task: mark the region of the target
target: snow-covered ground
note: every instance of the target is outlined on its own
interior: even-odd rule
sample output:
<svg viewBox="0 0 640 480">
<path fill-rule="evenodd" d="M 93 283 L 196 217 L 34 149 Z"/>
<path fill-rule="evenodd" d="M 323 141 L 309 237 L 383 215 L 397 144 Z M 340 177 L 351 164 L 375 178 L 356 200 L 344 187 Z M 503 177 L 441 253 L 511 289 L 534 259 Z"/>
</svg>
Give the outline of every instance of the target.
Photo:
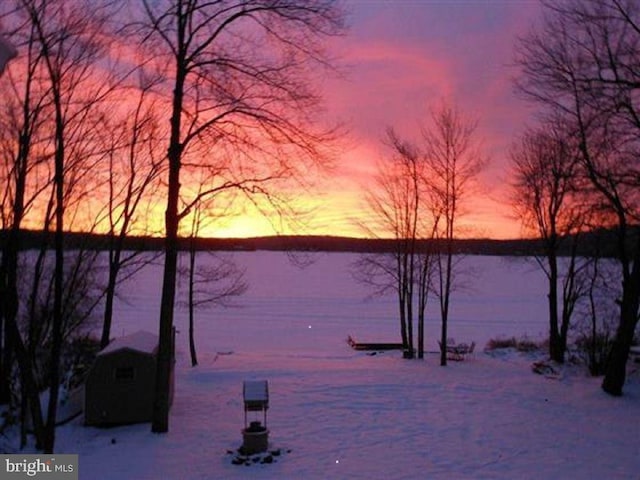
<svg viewBox="0 0 640 480">
<path fill-rule="evenodd" d="M 170 417 L 170 433 L 153 435 L 148 424 L 105 429 L 84 427 L 80 417 L 57 430 L 57 450 L 61 453 L 79 453 L 81 479 L 356 479 L 559 478 L 640 478 L 640 372 L 637 364 L 632 364 L 624 398 L 613 398 L 600 391 L 600 379 L 589 378 L 578 366 L 565 366 L 559 378 L 550 379 L 530 371 L 535 357 L 511 351 L 482 352 L 486 340 L 500 336 L 544 337 L 546 326 L 545 285 L 541 274 L 527 264 L 498 258 L 470 257 L 464 260 L 474 273 L 465 278 L 466 287 L 454 293 L 450 332 L 459 341 L 475 341 L 480 347 L 471 358 L 440 368 L 435 352 L 422 361 L 403 361 L 397 351 L 371 355 L 350 349 L 345 340 L 349 334 L 362 341 L 399 341 L 393 296 L 366 300 L 368 291 L 351 278 L 349 270 L 354 254 L 317 254 L 314 263 L 303 270 L 291 265 L 283 253 L 245 252 L 236 254 L 237 262 L 245 267 L 250 289 L 234 309 L 200 311 L 197 321 L 199 366 L 191 369 L 188 356 L 186 315 L 178 311 L 176 394 Z M 280 453 L 271 464 L 233 465 L 244 424 L 242 381 L 268 379 L 270 390 L 269 428 L 271 449 Z M 157 331 L 161 267 L 149 267 L 124 288 L 125 298 L 118 304 L 114 336 L 143 329 Z M 439 325 L 432 319 L 427 327 L 428 349 L 435 351 Z"/>
</svg>

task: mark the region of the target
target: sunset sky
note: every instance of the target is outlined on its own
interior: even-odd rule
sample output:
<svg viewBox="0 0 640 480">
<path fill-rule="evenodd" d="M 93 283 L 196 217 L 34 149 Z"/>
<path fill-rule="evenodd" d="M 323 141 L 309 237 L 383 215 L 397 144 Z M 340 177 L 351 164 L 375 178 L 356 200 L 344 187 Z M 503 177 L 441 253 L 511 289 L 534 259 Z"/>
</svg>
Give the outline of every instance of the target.
<svg viewBox="0 0 640 480">
<path fill-rule="evenodd" d="M 326 110 L 329 120 L 342 122 L 349 131 L 338 157 L 338 168 L 327 178 L 318 180 L 315 190 L 306 196 L 305 205 L 313 209 L 306 219 L 306 226 L 295 233 L 364 236 L 357 226 L 358 221 L 367 221 L 362 189 L 371 181 L 376 161 L 385 154 L 381 139 L 387 126 L 392 126 L 405 138 L 417 138 L 420 124 L 426 120 L 430 108 L 443 98 L 456 104 L 467 114 L 477 117 L 479 122 L 477 133 L 491 162 L 482 176 L 480 190 L 466 205 L 467 215 L 460 221 L 466 226 L 464 236 L 500 238 L 514 238 L 521 234 L 520 224 L 511 217 L 505 185 L 507 181 L 507 151 L 514 137 L 531 118 L 531 108 L 513 94 L 512 79 L 518 72 L 511 66 L 516 37 L 524 34 L 540 13 L 539 2 L 531 0 L 403 0 L 397 1 L 351 0 L 346 2 L 350 28 L 346 36 L 332 41 L 330 48 L 339 58 L 343 76 L 325 81 Z M 225 225 L 217 225 L 211 234 L 217 236 L 241 236 L 274 234 L 266 220 L 250 214 L 228 219 Z M 285 228 L 282 233 L 292 233 Z"/>
</svg>

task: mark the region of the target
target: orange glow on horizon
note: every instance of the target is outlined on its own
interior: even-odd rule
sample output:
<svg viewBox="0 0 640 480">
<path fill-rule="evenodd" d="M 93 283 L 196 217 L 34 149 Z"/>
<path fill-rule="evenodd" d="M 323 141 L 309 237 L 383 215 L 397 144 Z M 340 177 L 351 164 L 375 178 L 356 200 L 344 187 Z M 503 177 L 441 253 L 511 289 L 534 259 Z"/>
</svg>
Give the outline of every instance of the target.
<svg viewBox="0 0 640 480">
<path fill-rule="evenodd" d="M 339 236 L 357 238 L 371 237 L 358 224 L 372 224 L 370 216 L 358 192 L 338 192 L 323 194 L 320 202 L 312 197 L 307 204 L 315 206 L 295 221 L 278 218 L 275 214 L 268 217 L 254 210 L 227 216 L 221 219 L 207 218 L 197 236 L 207 238 L 244 238 L 283 235 Z M 465 215 L 459 218 L 457 238 L 486 238 L 499 240 L 522 238 L 522 232 L 519 224 L 509 216 L 509 208 L 491 199 L 479 195 L 467 201 L 472 206 Z M 158 205 L 153 212 L 145 216 L 144 221 L 145 225 L 137 224 L 131 235 L 149 235 L 159 237 L 164 236 L 164 206 Z M 190 236 L 191 221 L 188 217 L 181 222 L 180 235 L 186 237 Z M 34 229 L 42 228 L 40 224 L 28 222 L 23 227 Z M 95 233 L 107 233 L 105 228 L 97 228 Z M 77 225 L 72 230 L 86 230 Z M 379 238 L 391 237 L 381 232 Z"/>
<path fill-rule="evenodd" d="M 357 238 L 372 237 L 361 225 L 372 226 L 376 223 L 368 210 L 364 196 L 367 186 L 375 173 L 375 157 L 381 155 L 372 144 L 368 146 L 362 144 L 356 149 L 346 152 L 339 167 L 330 175 L 316 180 L 315 188 L 309 191 L 287 192 L 295 201 L 292 209 L 299 213 L 291 218 L 281 217 L 265 205 L 262 213 L 246 199 L 238 197 L 230 201 L 232 205 L 221 215 L 218 211 L 205 212 L 198 236 L 208 238 L 242 238 L 283 235 L 339 236 Z M 513 216 L 504 191 L 506 187 L 502 184 L 492 186 L 491 193 L 481 192 L 465 199 L 462 205 L 464 212 L 457 220 L 456 238 L 518 239 L 523 237 L 520 224 Z M 165 199 L 159 196 L 145 212 L 138 212 L 132 235 L 148 235 L 159 237 L 164 236 Z M 192 219 L 189 215 L 180 222 L 180 236 L 190 237 Z M 39 215 L 28 216 L 25 228 L 41 229 Z M 91 212 L 100 211 L 106 205 L 95 196 L 88 207 Z M 73 230 L 89 230 L 77 222 L 66 226 Z M 93 229 L 97 233 L 107 233 L 106 224 Z M 392 238 L 387 232 L 379 232 L 376 236 L 380 238 Z M 91 219 L 89 214 L 83 222 L 89 226 Z M 188 185 L 184 185 L 183 194 L 188 195 Z"/>
<path fill-rule="evenodd" d="M 358 192 L 339 192 L 322 195 L 322 205 L 305 214 L 300 225 L 279 224 L 279 219 L 269 219 L 257 212 L 247 213 L 227 218 L 202 229 L 199 236 L 213 238 L 243 238 L 280 235 L 301 235 L 340 236 L 358 238 L 365 238 L 369 236 L 359 225 L 359 223 L 370 223 L 369 215 Z M 474 208 L 468 208 L 468 213 L 459 218 L 457 238 L 487 238 L 499 240 L 521 238 L 521 230 L 519 224 L 509 216 L 509 208 L 489 198 L 479 195 L 474 198 L 469 198 L 467 203 Z M 390 237 L 381 232 L 380 238 Z M 309 203 L 318 203 L 316 198 Z"/>
</svg>

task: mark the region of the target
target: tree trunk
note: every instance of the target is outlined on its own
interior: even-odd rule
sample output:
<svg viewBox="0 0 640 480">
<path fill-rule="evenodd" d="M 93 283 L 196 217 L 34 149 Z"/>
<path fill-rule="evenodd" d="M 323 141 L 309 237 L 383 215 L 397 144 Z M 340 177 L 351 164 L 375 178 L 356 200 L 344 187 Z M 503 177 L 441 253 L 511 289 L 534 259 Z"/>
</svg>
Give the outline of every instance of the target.
<svg viewBox="0 0 640 480">
<path fill-rule="evenodd" d="M 164 433 L 169 430 L 170 385 L 172 364 L 171 342 L 173 323 L 173 313 L 175 298 L 175 287 L 177 263 L 177 238 L 175 233 L 171 236 L 167 234 L 165 250 L 165 260 L 159 330 L 159 343 L 157 359 L 155 392 L 152 425 L 152 432 L 157 433 Z M 169 219 L 171 215 L 167 211 L 167 225 L 174 221 Z"/>
<path fill-rule="evenodd" d="M 19 301 L 17 287 L 17 275 L 19 230 L 16 228 L 12 228 L 6 245 L 3 250 L 2 261 L 2 269 L 0 281 L 3 283 L 2 294 L 0 301 L 2 308 L 0 315 L 2 319 L 1 325 L 4 331 L 4 335 L 0 359 L 0 404 L 8 404 L 10 400 L 11 370 L 13 359 L 13 346 L 10 333 L 9 322 L 15 322 L 17 316 Z"/>
<path fill-rule="evenodd" d="M 110 255 L 109 268 L 109 275 L 107 287 L 105 295 L 105 307 L 103 319 L 103 326 L 101 340 L 101 348 L 105 348 L 110 343 L 110 334 L 112 322 L 113 310 L 113 302 L 114 302 L 117 279 L 120 267 L 121 246 L 117 245 L 112 251 Z"/>
<path fill-rule="evenodd" d="M 30 91 L 28 87 L 23 112 L 24 125 L 19 141 L 19 147 L 15 165 L 16 170 L 15 179 L 15 193 L 12 208 L 12 222 L 8 240 L 3 251 L 0 278 L 2 285 L 2 291 L 0 299 L 2 306 L 0 313 L 0 333 L 4 329 L 4 343 L 0 343 L 0 390 L 0 404 L 5 404 L 9 402 L 10 396 L 11 370 L 13 353 L 10 338 L 9 328 L 2 324 L 8 321 L 15 322 L 19 304 L 17 280 L 18 264 L 18 256 L 20 237 L 20 229 L 23 221 L 28 164 L 31 142 L 31 137 L 27 132 L 31 115 L 28 109 L 30 95 Z"/>
<path fill-rule="evenodd" d="M 54 453 L 55 441 L 55 429 L 60 378 L 60 360 L 62 348 L 63 304 L 64 272 L 64 165 L 65 161 L 64 138 L 64 128 L 62 124 L 62 109 L 59 99 L 56 99 L 56 137 L 55 170 L 56 209 L 55 214 L 56 220 L 55 243 L 54 297 L 54 303 L 49 378 L 49 398 L 45 431 L 44 453 L 50 454 Z"/>
<path fill-rule="evenodd" d="M 424 356 L 424 312 L 419 312 L 418 325 L 418 358 L 423 360 Z"/>
<path fill-rule="evenodd" d="M 404 284 L 403 272 L 402 253 L 398 252 L 396 255 L 397 271 L 398 305 L 399 311 L 400 327 L 401 337 L 403 348 L 403 352 L 407 351 L 409 347 L 407 332 L 407 327 L 405 305 L 405 300 L 406 290 Z"/>
<path fill-rule="evenodd" d="M 18 256 L 20 237 L 20 231 L 25 211 L 25 201 L 26 187 L 34 124 L 41 110 L 31 105 L 33 78 L 31 60 L 25 87 L 25 96 L 21 106 L 22 122 L 19 137 L 18 151 L 14 162 L 15 172 L 15 191 L 12 208 L 12 217 L 11 228 L 8 240 L 3 250 L 0 272 L 0 404 L 7 404 L 10 399 L 11 374 L 13 359 L 13 347 L 10 341 L 11 335 L 7 317 L 11 318 L 10 322 L 15 322 L 19 303 L 17 282 Z M 33 37 L 29 37 L 28 55 L 30 59 L 32 53 Z"/>
<path fill-rule="evenodd" d="M 558 274 L 557 259 L 554 252 L 548 254 L 549 269 L 549 291 L 548 298 L 549 320 L 549 354 L 551 359 L 562 364 L 564 360 L 564 352 L 561 346 L 561 341 L 558 326 L 558 288 L 557 290 Z"/>
<path fill-rule="evenodd" d="M 171 120 L 171 135 L 168 152 L 169 171 L 167 205 L 165 216 L 165 258 L 159 326 L 159 343 L 157 361 L 155 392 L 152 425 L 152 432 L 157 433 L 166 433 L 169 428 L 170 387 L 173 355 L 172 350 L 172 338 L 177 270 L 178 238 L 179 216 L 178 211 L 182 146 L 180 142 L 182 109 L 184 86 L 187 71 L 184 67 L 184 58 L 179 56 L 177 63 L 177 69 Z M 179 36 L 184 35 L 184 31 L 179 30 Z"/>
<path fill-rule="evenodd" d="M 20 374 L 21 396 L 21 410 L 30 410 L 37 450 L 44 446 L 44 426 L 38 388 L 34 376 L 35 370 L 28 351 L 23 342 L 16 322 L 19 303 L 17 284 L 19 229 L 23 214 L 22 202 L 17 200 L 23 196 L 18 193 L 23 189 L 18 188 L 16 194 L 16 202 L 14 206 L 14 224 L 4 251 L 2 260 L 5 271 L 3 277 L 7 283 L 2 305 L 3 309 L 5 342 L 3 354 L 5 358 L 3 377 L 3 381 L 10 382 L 11 366 L 10 357 L 14 352 Z M 24 435 L 26 428 L 21 428 L 21 445 L 26 442 Z M 26 427 L 26 418 L 22 415 L 23 421 L 21 425 Z M 10 388 L 7 383 L 6 388 Z"/>
<path fill-rule="evenodd" d="M 8 339 L 8 327 L 3 315 L 0 315 L 0 405 L 5 405 L 10 402 L 11 394 L 11 366 L 13 362 L 13 356 L 12 347 Z M 4 301 L 0 300 L 0 304 Z"/>
<path fill-rule="evenodd" d="M 411 280 L 409 280 L 408 285 L 408 289 L 406 297 L 407 324 L 407 335 L 408 343 L 407 347 L 406 358 L 413 359 L 415 355 L 414 351 L 413 326 L 413 310 L 412 306 L 413 302 L 413 297 Z"/>
<path fill-rule="evenodd" d="M 447 328 L 447 319 L 443 315 L 442 319 L 441 332 L 441 340 L 440 338 L 441 343 L 440 366 L 447 366 L 447 354 L 446 350 L 447 344 L 447 335 L 448 337 Z"/>
<path fill-rule="evenodd" d="M 181 137 L 181 120 L 187 71 L 186 66 L 185 26 L 181 3 L 177 13 L 177 40 L 176 73 L 170 124 L 170 136 L 167 156 L 169 166 L 168 171 L 168 181 L 167 204 L 165 215 L 165 257 L 159 326 L 159 343 L 157 361 L 155 391 L 152 421 L 152 433 L 166 433 L 169 428 L 170 386 L 172 366 L 172 338 L 177 269 L 179 214 L 180 174 L 182 150 Z"/>
<path fill-rule="evenodd" d="M 26 348 L 20 336 L 19 330 L 15 322 L 10 320 L 7 323 L 10 335 L 10 341 L 14 348 L 20 372 L 22 394 L 27 400 L 29 410 L 33 424 L 33 428 L 36 441 L 36 449 L 42 449 L 45 444 L 45 429 L 40 402 L 39 392 L 37 384 L 34 377 L 34 367 L 31 361 Z"/>
<path fill-rule="evenodd" d="M 562 363 L 564 361 L 567 350 L 568 333 L 574 311 L 579 297 L 583 297 L 584 293 L 581 288 L 576 286 L 578 272 L 576 267 L 579 239 L 579 233 L 575 235 L 571 245 L 571 253 L 569 266 L 563 285 L 562 308 L 559 339 L 559 346 L 561 353 Z"/>
<path fill-rule="evenodd" d="M 189 298 L 188 302 L 189 316 L 189 342 L 191 361 L 193 367 L 198 365 L 194 334 L 194 325 L 195 305 L 194 307 L 195 268 L 196 254 L 194 242 L 194 237 L 192 237 L 191 243 L 190 254 L 189 277 Z"/>
<path fill-rule="evenodd" d="M 37 258 L 34 264 L 31 282 L 31 289 L 29 298 L 28 313 L 29 324 L 28 329 L 28 335 L 25 339 L 30 360 L 35 363 L 36 359 L 37 346 L 41 337 L 43 326 L 39 320 L 39 302 L 38 300 L 42 281 L 45 276 L 45 266 L 48 250 L 47 239 L 43 238 L 40 245 Z M 50 216 L 48 211 L 46 215 L 47 219 L 43 227 L 44 237 L 47 237 L 50 232 Z M 53 209 L 54 200 L 51 198 L 49 208 Z"/>
<path fill-rule="evenodd" d="M 398 302 L 400 323 L 401 337 L 404 352 L 408 351 L 409 345 L 407 333 L 406 320 L 406 314 L 404 306 L 404 298 L 401 297 Z"/>
<path fill-rule="evenodd" d="M 446 263 L 446 267 L 444 283 L 444 289 L 442 293 L 441 304 L 441 319 L 442 323 L 441 330 L 441 345 L 442 343 L 440 365 L 447 366 L 447 354 L 446 349 L 448 338 L 448 319 L 450 295 L 451 291 L 451 286 L 453 247 L 453 216 L 451 222 L 451 227 L 447 227 L 448 235 L 447 242 Z"/>
<path fill-rule="evenodd" d="M 170 164 L 168 202 L 165 219 L 166 225 L 165 258 L 159 328 L 159 343 L 157 361 L 155 394 L 153 414 L 152 431 L 156 433 L 166 433 L 169 427 L 170 381 L 172 365 L 172 354 L 171 350 L 174 306 L 176 285 L 178 242 L 177 238 L 178 222 L 179 172 L 180 161 L 176 154 L 178 148 L 177 144 L 169 154 Z"/>
<path fill-rule="evenodd" d="M 424 359 L 424 329 L 425 315 L 429 290 L 428 282 L 429 280 L 429 260 L 426 255 L 421 258 L 419 281 L 418 286 L 418 303 L 419 307 L 418 314 L 418 359 Z"/>
<path fill-rule="evenodd" d="M 445 291 L 443 293 L 444 297 L 441 301 L 441 345 L 440 366 L 447 366 L 447 353 L 446 349 L 448 342 L 448 310 L 449 300 L 448 285 L 448 281 L 446 281 Z M 447 269 L 447 277 L 449 276 L 449 272 Z"/>
<path fill-rule="evenodd" d="M 608 358 L 606 373 L 602 385 L 604 391 L 615 396 L 621 396 L 623 387 L 626 380 L 626 367 L 630 350 L 638 320 L 638 312 L 640 301 L 640 241 L 637 241 L 632 270 L 629 276 L 623 284 L 623 292 L 619 326 Z"/>
<path fill-rule="evenodd" d="M 559 360 L 556 360 L 560 363 L 564 363 L 567 350 L 567 346 L 568 332 L 570 324 L 571 312 L 564 311 L 562 316 L 562 320 L 560 328 L 559 343 L 558 347 L 559 357 L 558 355 Z"/>
</svg>

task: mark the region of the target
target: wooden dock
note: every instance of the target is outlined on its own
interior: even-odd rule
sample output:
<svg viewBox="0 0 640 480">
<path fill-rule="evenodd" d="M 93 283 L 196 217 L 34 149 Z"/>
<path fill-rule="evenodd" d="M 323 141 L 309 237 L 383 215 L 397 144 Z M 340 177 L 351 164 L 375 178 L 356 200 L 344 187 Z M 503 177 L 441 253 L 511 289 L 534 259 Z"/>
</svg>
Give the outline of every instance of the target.
<svg viewBox="0 0 640 480">
<path fill-rule="evenodd" d="M 405 349 L 402 343 L 385 342 L 381 343 L 369 342 L 356 342 L 350 335 L 347 340 L 348 344 L 355 350 L 362 351 L 377 351 L 400 350 Z"/>
</svg>

